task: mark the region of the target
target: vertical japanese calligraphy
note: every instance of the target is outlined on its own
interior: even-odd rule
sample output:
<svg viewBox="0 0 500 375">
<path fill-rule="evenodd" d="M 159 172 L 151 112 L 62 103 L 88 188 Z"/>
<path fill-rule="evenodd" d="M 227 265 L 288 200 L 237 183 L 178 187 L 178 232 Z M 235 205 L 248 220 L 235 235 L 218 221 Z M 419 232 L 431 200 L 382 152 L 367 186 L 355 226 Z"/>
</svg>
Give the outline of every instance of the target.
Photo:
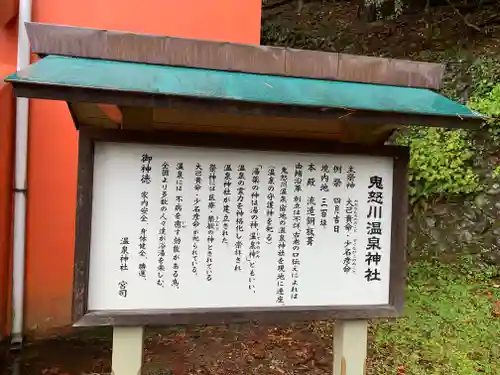
<svg viewBox="0 0 500 375">
<path fill-rule="evenodd" d="M 238 170 L 237 183 L 236 206 L 236 240 L 234 248 L 235 262 L 234 271 L 242 271 L 241 265 L 243 245 L 244 219 L 243 206 L 244 208 L 245 182 L 246 178 L 245 173 L 246 169 L 244 165 L 238 165 L 237 172 Z"/>
<path fill-rule="evenodd" d="M 353 205 L 354 204 L 352 216 L 353 216 L 353 231 L 354 235 L 351 254 L 350 256 L 351 266 L 351 273 L 356 274 L 357 270 L 357 249 L 359 233 L 358 234 L 359 211 L 359 203 L 358 199 L 354 199 Z"/>
<path fill-rule="evenodd" d="M 351 198 L 347 198 L 345 206 L 345 224 L 344 228 L 347 234 L 350 234 L 353 230 L 353 219 L 354 207 L 354 203 Z"/>
<path fill-rule="evenodd" d="M 346 175 L 346 188 L 349 189 L 353 189 L 356 185 L 356 173 L 355 169 L 353 165 L 349 165 Z"/>
<path fill-rule="evenodd" d="M 140 231 L 139 242 L 139 255 L 142 259 L 141 258 L 141 263 L 139 263 L 139 276 L 144 279 L 146 279 L 146 267 L 147 269 L 146 261 L 147 257 L 146 253 L 147 241 L 147 229 L 143 227 Z"/>
<path fill-rule="evenodd" d="M 364 275 L 367 282 L 377 281 L 381 281 L 381 276 L 379 266 L 382 259 L 381 236 L 382 238 L 382 221 L 381 223 L 384 198 L 383 193 L 384 186 L 382 177 L 374 175 L 369 178 L 367 205 L 369 207 L 367 227 L 367 235 L 368 235 L 366 248 L 365 261 L 367 267 Z"/>
<path fill-rule="evenodd" d="M 191 263 L 191 272 L 196 275 L 198 274 L 199 254 L 200 231 L 201 217 L 200 213 L 201 213 L 200 205 L 201 201 L 200 196 L 200 191 L 202 187 L 202 181 L 203 169 L 200 163 L 196 163 L 194 174 L 194 187 L 195 195 L 192 207 L 192 247 L 191 254 L 192 258 Z"/>
<path fill-rule="evenodd" d="M 215 219 L 214 210 L 216 206 L 215 192 L 216 188 L 216 172 L 217 168 L 215 164 L 210 164 L 209 167 L 208 186 L 209 184 L 208 210 L 207 235 L 207 247 L 206 264 L 206 268 L 205 272 L 207 281 L 212 281 L 213 273 L 212 269 L 213 255 L 213 250 L 215 238 Z"/>
<path fill-rule="evenodd" d="M 231 197 L 232 175 L 232 168 L 231 164 L 226 164 L 224 167 L 224 174 L 223 197 L 223 218 L 222 243 L 228 245 L 229 229 L 230 224 L 231 204 Z"/>
<path fill-rule="evenodd" d="M 128 282 L 124 280 L 123 280 L 119 282 L 118 283 L 118 293 L 120 297 L 125 298 L 128 296 L 128 292 L 127 285 L 128 287 Z"/>
<path fill-rule="evenodd" d="M 333 173 L 332 180 L 332 185 L 334 188 L 338 188 L 342 187 L 342 179 L 341 177 L 343 168 L 342 165 L 340 165 L 334 164 L 332 168 L 332 175 Z"/>
<path fill-rule="evenodd" d="M 176 165 L 176 191 L 174 211 L 174 233 L 172 249 L 172 277 L 171 286 L 172 286 L 178 289 L 180 285 L 179 278 L 179 262 L 181 254 L 181 246 L 182 240 L 180 234 L 183 224 L 182 219 L 182 215 L 184 198 L 183 193 L 184 171 L 184 166 L 183 162 L 178 162 Z"/>
<path fill-rule="evenodd" d="M 266 243 L 271 244 L 273 240 L 274 227 L 273 224 L 273 219 L 275 211 L 276 185 L 276 166 L 269 166 L 268 171 L 267 199 L 266 208 Z"/>
<path fill-rule="evenodd" d="M 260 241 L 259 218 L 259 199 L 260 195 L 259 191 L 260 179 L 260 175 L 262 166 L 258 166 L 252 169 L 252 186 L 251 199 L 250 224 L 249 245 L 249 249 L 247 259 L 250 271 L 249 278 L 249 284 L 248 289 L 255 293 L 256 261 L 260 256 Z"/>
<path fill-rule="evenodd" d="M 346 183 L 345 185 L 346 189 L 349 193 L 346 199 L 345 204 L 344 230 L 347 238 L 344 243 L 343 262 L 343 271 L 345 274 L 356 273 L 357 235 L 358 233 L 357 229 L 358 221 L 358 201 L 352 197 L 352 191 L 356 186 L 356 172 L 353 164 L 348 166 L 346 176 Z"/>
<path fill-rule="evenodd" d="M 165 287 L 165 262 L 167 242 L 166 236 L 168 208 L 168 179 L 170 171 L 169 170 L 170 166 L 167 162 L 163 162 L 161 166 L 161 183 L 160 206 L 160 224 L 158 232 L 158 251 L 157 280 L 157 285 L 161 287 Z"/>
<path fill-rule="evenodd" d="M 314 245 L 315 241 L 316 231 L 315 233 L 316 219 L 316 196 L 317 192 L 315 188 L 316 186 L 316 179 L 313 173 L 316 171 L 316 167 L 314 163 L 309 163 L 308 168 L 309 176 L 307 180 L 307 191 L 310 193 L 307 197 L 307 209 L 306 226 L 307 224 L 306 233 L 306 245 L 309 247 Z"/>
<path fill-rule="evenodd" d="M 121 245 L 120 254 L 120 270 L 122 273 L 128 270 L 128 265 L 129 255 L 128 247 L 130 244 L 128 237 L 122 237 L 120 241 L 120 247 Z M 118 285 L 118 295 L 121 297 L 126 298 L 128 294 L 127 287 L 127 282 L 122 279 Z"/>
<path fill-rule="evenodd" d="M 99 143 L 95 145 L 94 187 L 93 191 L 89 308 L 95 309 L 162 309 L 248 307 L 263 308 L 285 306 L 359 306 L 387 304 L 391 256 L 392 199 L 394 186 L 394 163 L 391 157 L 240 150 L 156 145 Z"/>
<path fill-rule="evenodd" d="M 321 167 L 321 176 L 320 181 L 321 179 L 320 187 L 320 191 L 324 193 L 328 193 L 330 190 L 329 186 L 330 174 L 330 166 L 327 164 L 323 164 Z"/>
<path fill-rule="evenodd" d="M 281 169 L 280 180 L 280 195 L 279 218 L 278 243 L 277 246 L 278 253 L 277 276 L 277 287 L 276 292 L 277 296 L 276 301 L 279 305 L 284 303 L 285 289 L 285 271 L 286 241 L 287 214 L 288 194 L 288 168 L 284 165 Z"/>
<path fill-rule="evenodd" d="M 342 198 L 338 194 L 342 185 L 342 165 L 335 164 L 332 168 L 332 190 L 334 195 L 333 200 L 333 232 L 339 234 L 340 234 L 341 222 L 341 212 L 340 210 L 342 202 Z"/>
<path fill-rule="evenodd" d="M 140 216 L 141 226 L 139 238 L 139 255 L 142 259 L 138 267 L 138 271 L 139 275 L 142 279 L 146 279 L 147 269 L 146 261 L 147 257 L 147 242 L 148 238 L 147 231 L 149 215 L 149 194 L 147 188 L 147 186 L 151 184 L 151 173 L 152 169 L 151 164 L 153 157 L 145 153 L 141 158 L 141 184 L 145 185 L 141 191 L 140 212 Z"/>
<path fill-rule="evenodd" d="M 346 273 L 350 273 L 352 269 L 352 263 L 351 265 L 352 257 L 352 250 L 353 242 L 352 235 L 354 227 L 353 225 L 354 201 L 349 197 L 348 197 L 345 204 L 345 223 L 344 228 L 347 238 L 344 243 L 343 266 L 343 271 Z"/>
<path fill-rule="evenodd" d="M 121 247 L 120 254 L 120 271 L 128 271 L 128 264 L 129 256 L 128 245 L 130 245 L 129 238 L 127 237 L 122 237 L 121 241 L 120 242 Z"/>
<path fill-rule="evenodd" d="M 292 221 L 293 219 L 292 230 L 293 239 L 292 246 L 292 253 L 291 276 L 292 284 L 290 294 L 290 298 L 295 300 L 298 299 L 299 291 L 299 275 L 301 239 L 301 224 L 302 192 L 303 170 L 302 164 L 298 163 L 295 165 L 294 180 L 294 187 L 293 208 Z"/>
<path fill-rule="evenodd" d="M 356 273 L 357 245 L 357 238 L 358 230 L 357 232 L 358 218 L 358 201 L 348 197 L 345 204 L 345 222 L 344 229 L 347 237 L 344 243 L 343 264 L 343 270 L 345 274 L 352 273 Z"/>
<path fill-rule="evenodd" d="M 141 159 L 141 183 L 149 185 L 151 182 L 151 172 L 152 168 L 151 167 L 152 157 L 146 153 L 143 153 Z"/>
<path fill-rule="evenodd" d="M 321 173 L 320 182 L 321 180 L 320 189 L 321 194 L 320 219 L 320 226 L 324 229 L 326 229 L 328 225 L 328 197 L 330 190 L 329 184 L 330 176 L 329 177 L 330 171 L 330 166 L 327 164 L 323 164 L 321 167 Z"/>
</svg>

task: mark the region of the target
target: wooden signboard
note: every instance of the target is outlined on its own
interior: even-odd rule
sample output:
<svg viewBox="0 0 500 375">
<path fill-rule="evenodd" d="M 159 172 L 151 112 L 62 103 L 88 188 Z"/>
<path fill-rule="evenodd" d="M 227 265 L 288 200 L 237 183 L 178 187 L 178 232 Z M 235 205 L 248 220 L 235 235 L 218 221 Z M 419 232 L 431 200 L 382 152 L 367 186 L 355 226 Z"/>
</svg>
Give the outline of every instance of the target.
<svg viewBox="0 0 500 375">
<path fill-rule="evenodd" d="M 444 69 L 441 65 L 263 46 L 250 46 L 40 24 L 27 25 L 33 52 L 49 56 L 8 78 L 18 96 L 66 101 L 79 131 L 78 183 L 73 318 L 75 326 L 113 326 L 112 372 L 117 375 L 138 375 L 142 365 L 143 327 L 148 325 L 211 324 L 251 321 L 266 323 L 299 320 L 334 319 L 334 375 L 362 375 L 365 371 L 368 319 L 396 317 L 402 313 L 405 287 L 408 149 L 378 145 L 402 124 L 462 127 L 479 124 L 485 117 L 430 90 L 438 88 Z M 135 79 L 123 81 L 123 74 Z"/>
<path fill-rule="evenodd" d="M 406 189 L 407 151 L 401 148 L 386 147 L 358 149 L 354 146 L 318 141 L 272 141 L 203 136 L 161 135 L 85 129 L 80 130 L 77 243 L 76 247 L 74 317 L 76 325 L 141 325 L 204 323 L 228 323 L 238 321 L 273 321 L 336 318 L 352 319 L 397 316 L 402 309 L 405 271 Z"/>
</svg>

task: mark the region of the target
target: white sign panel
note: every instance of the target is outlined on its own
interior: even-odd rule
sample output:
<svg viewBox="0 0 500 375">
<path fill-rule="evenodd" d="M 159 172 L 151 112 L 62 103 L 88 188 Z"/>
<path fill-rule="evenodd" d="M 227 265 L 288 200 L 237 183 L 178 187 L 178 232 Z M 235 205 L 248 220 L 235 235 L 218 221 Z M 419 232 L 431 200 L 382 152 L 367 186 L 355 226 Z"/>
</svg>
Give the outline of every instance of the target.
<svg viewBox="0 0 500 375">
<path fill-rule="evenodd" d="M 95 148 L 95 155 L 88 299 L 88 310 L 167 309 L 302 306 L 347 306 L 388 304 L 393 182 L 393 159 L 389 157 L 250 151 L 98 142 Z"/>
</svg>

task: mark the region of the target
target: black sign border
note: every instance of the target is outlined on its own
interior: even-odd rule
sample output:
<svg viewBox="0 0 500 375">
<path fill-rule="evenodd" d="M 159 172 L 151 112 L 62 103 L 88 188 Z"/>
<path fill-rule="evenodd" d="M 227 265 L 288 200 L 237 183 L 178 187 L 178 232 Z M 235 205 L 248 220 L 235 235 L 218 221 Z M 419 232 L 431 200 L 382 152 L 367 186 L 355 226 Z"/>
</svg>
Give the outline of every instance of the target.
<svg viewBox="0 0 500 375">
<path fill-rule="evenodd" d="M 407 176 L 409 157 L 409 148 L 396 146 L 378 146 L 338 143 L 327 140 L 253 137 L 224 134 L 191 134 L 161 131 L 136 131 L 113 129 L 100 129 L 82 126 L 79 133 L 78 170 L 77 199 L 72 318 L 74 326 L 148 326 L 202 324 L 223 324 L 247 322 L 251 321 L 265 324 L 315 320 L 391 318 L 400 316 L 403 312 L 406 281 L 406 243 L 408 207 L 407 187 L 408 183 Z M 297 152 L 384 156 L 392 157 L 394 162 L 391 237 L 390 290 L 388 304 L 360 306 L 281 306 L 265 308 L 213 308 L 107 311 L 87 310 L 92 208 L 94 150 L 95 142 L 140 143 L 269 151 L 293 151 Z M 330 285 L 331 288 L 343 286 Z"/>
</svg>

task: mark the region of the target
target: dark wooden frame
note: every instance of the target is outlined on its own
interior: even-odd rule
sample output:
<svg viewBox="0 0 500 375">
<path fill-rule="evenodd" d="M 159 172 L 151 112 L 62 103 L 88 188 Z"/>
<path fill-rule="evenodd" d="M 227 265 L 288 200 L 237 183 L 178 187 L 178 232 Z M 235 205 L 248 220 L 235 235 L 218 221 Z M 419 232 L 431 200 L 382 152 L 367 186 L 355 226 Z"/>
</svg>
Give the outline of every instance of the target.
<svg viewBox="0 0 500 375">
<path fill-rule="evenodd" d="M 296 320 L 349 319 L 359 319 L 397 317 L 402 313 L 404 302 L 404 294 L 406 275 L 406 247 L 407 187 L 408 149 L 404 147 L 352 145 L 320 140 L 275 139 L 229 135 L 186 134 L 167 132 L 146 132 L 110 129 L 99 129 L 81 126 L 79 138 L 76 237 L 74 268 L 73 304 L 73 321 L 75 326 L 135 326 L 185 324 L 216 324 L 255 321 L 263 323 L 271 323 Z M 353 306 L 330 306 L 257 308 L 253 309 L 241 308 L 209 309 L 119 311 L 88 311 L 87 306 L 88 279 L 90 250 L 93 178 L 94 146 L 96 142 L 145 143 L 224 148 L 342 154 L 355 154 L 389 156 L 394 158 L 394 172 L 393 183 L 391 253 L 389 305 Z"/>
<path fill-rule="evenodd" d="M 205 111 L 209 113 L 221 113 L 252 116 L 275 116 L 287 118 L 301 118 L 318 119 L 366 125 L 418 125 L 451 128 L 474 128 L 485 120 L 480 117 L 451 116 L 399 112 L 336 108 L 328 108 L 317 106 L 302 106 L 264 103 L 233 100 L 212 99 L 122 91 L 59 85 L 52 85 L 40 83 L 10 81 L 12 85 L 16 96 L 37 99 L 62 100 L 71 103 L 79 102 L 109 104 L 124 106 L 152 108 L 153 107 L 162 107 L 188 111 L 193 110 Z"/>
<path fill-rule="evenodd" d="M 29 22 L 25 24 L 32 52 L 41 56 L 56 55 L 109 60 L 221 70 L 294 77 L 298 77 L 423 88 L 439 90 L 446 66 L 440 64 L 367 56 L 361 56 L 330 52 L 294 49 L 282 47 L 242 44 L 141 34 L 119 31 L 84 28 L 43 23 Z"/>
</svg>

